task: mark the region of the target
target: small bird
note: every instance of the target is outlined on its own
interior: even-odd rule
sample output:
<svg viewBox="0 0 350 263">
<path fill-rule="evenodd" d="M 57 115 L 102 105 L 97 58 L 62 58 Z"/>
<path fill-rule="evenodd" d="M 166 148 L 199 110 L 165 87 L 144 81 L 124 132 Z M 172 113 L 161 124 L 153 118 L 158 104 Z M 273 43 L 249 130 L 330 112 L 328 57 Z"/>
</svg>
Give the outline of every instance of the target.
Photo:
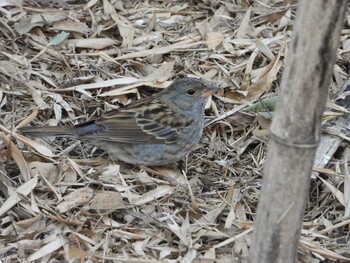
<svg viewBox="0 0 350 263">
<path fill-rule="evenodd" d="M 153 96 L 136 101 L 124 107 L 106 112 L 99 118 L 78 125 L 57 127 L 49 126 L 26 127 L 19 129 L 20 134 L 36 137 L 52 136 L 71 137 L 90 143 L 108 152 L 112 160 L 119 160 L 136 165 L 157 166 L 176 162 L 188 154 L 199 141 L 202 135 L 205 121 L 204 111 L 207 97 L 218 90 L 217 86 L 207 84 L 200 79 L 192 78 L 176 79 L 168 88 Z"/>
</svg>

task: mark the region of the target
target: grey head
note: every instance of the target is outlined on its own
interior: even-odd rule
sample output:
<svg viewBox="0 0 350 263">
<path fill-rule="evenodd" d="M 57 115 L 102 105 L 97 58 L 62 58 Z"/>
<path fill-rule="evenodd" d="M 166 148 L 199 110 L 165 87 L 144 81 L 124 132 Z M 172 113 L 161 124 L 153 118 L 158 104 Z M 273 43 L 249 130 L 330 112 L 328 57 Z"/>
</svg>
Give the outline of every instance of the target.
<svg viewBox="0 0 350 263">
<path fill-rule="evenodd" d="M 161 92 L 162 96 L 169 100 L 173 104 L 184 111 L 184 113 L 191 114 L 199 112 L 204 112 L 205 104 L 208 96 L 214 93 L 218 90 L 218 87 L 207 83 L 202 80 L 195 78 L 185 78 L 181 79 L 177 79 L 166 89 Z"/>
</svg>

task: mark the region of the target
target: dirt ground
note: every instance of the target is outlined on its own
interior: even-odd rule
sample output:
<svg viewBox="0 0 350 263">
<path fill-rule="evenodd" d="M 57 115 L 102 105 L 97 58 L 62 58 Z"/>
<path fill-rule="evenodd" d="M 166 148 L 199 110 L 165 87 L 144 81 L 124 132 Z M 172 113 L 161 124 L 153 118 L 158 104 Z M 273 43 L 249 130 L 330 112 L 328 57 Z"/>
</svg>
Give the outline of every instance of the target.
<svg viewBox="0 0 350 263">
<path fill-rule="evenodd" d="M 296 1 L 242 1 L 238 0 L 148 1 L 95 0 L 87 1 L 0 0 L 0 259 L 4 262 L 244 262 L 247 258 L 261 185 L 269 128 L 279 90 L 297 7 Z M 137 167 L 120 162 L 111 162 L 107 154 L 94 146 L 67 138 L 27 138 L 16 133 L 17 128 L 29 125 L 72 125 L 98 117 L 104 112 L 158 92 L 169 85 L 174 78 L 183 76 L 197 76 L 223 88 L 208 101 L 206 113 L 207 123 L 202 140 L 193 152 L 184 160 L 166 167 Z M 349 183 L 347 139 L 343 140 L 336 153 L 318 176 L 312 179 L 304 220 L 298 256 L 300 262 L 342 262 L 350 260 L 349 243 Z M 338 97 L 343 85 L 349 79 L 350 17 L 348 12 L 345 20 L 328 100 L 333 103 Z M 338 108 L 336 113 L 329 103 L 327 119 L 343 114 Z"/>
</svg>

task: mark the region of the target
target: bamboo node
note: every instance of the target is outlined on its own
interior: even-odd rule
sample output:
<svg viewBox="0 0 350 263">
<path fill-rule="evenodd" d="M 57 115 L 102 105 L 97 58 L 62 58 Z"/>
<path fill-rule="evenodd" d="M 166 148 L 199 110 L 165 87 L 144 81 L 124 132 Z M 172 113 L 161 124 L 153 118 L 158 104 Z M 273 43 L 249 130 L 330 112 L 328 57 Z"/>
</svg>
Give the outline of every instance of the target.
<svg viewBox="0 0 350 263">
<path fill-rule="evenodd" d="M 319 144 L 319 139 L 314 142 L 310 143 L 299 143 L 287 141 L 287 140 L 280 137 L 275 134 L 270 130 L 270 135 L 269 133 L 270 138 L 276 142 L 289 147 L 297 148 L 310 149 L 317 148 Z"/>
</svg>

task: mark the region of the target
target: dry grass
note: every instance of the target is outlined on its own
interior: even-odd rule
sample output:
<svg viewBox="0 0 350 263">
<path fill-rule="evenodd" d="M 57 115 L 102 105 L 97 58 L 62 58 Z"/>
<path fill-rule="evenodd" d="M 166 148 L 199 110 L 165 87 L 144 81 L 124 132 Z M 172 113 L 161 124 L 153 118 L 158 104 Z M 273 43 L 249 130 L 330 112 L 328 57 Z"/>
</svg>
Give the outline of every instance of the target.
<svg viewBox="0 0 350 263">
<path fill-rule="evenodd" d="M 246 1 L 115 1 L 111 0 L 97 1 L 10 1 L 0 0 L 0 154 L 1 231 L 0 256 L 3 262 L 20 262 L 34 260 L 38 262 L 231 262 L 242 262 L 247 258 L 261 183 L 262 168 L 265 160 L 268 129 L 273 103 L 256 108 L 247 108 L 254 103 L 277 95 L 296 11 L 295 1 L 256 1 L 250 8 Z M 185 162 L 165 168 L 151 168 L 143 170 L 121 163 L 112 163 L 103 151 L 70 139 L 52 138 L 32 140 L 10 132 L 28 124 L 37 125 L 75 124 L 98 116 L 103 112 L 148 95 L 168 85 L 177 75 L 194 75 L 211 81 L 225 89 L 211 99 L 207 113 L 209 124 L 201 141 Z M 319 178 L 312 180 L 299 251 L 300 262 L 322 262 L 349 258 L 349 186 L 347 143 L 343 143 Z M 349 24 L 346 20 L 344 26 L 329 98 L 334 101 L 348 76 Z"/>
</svg>

